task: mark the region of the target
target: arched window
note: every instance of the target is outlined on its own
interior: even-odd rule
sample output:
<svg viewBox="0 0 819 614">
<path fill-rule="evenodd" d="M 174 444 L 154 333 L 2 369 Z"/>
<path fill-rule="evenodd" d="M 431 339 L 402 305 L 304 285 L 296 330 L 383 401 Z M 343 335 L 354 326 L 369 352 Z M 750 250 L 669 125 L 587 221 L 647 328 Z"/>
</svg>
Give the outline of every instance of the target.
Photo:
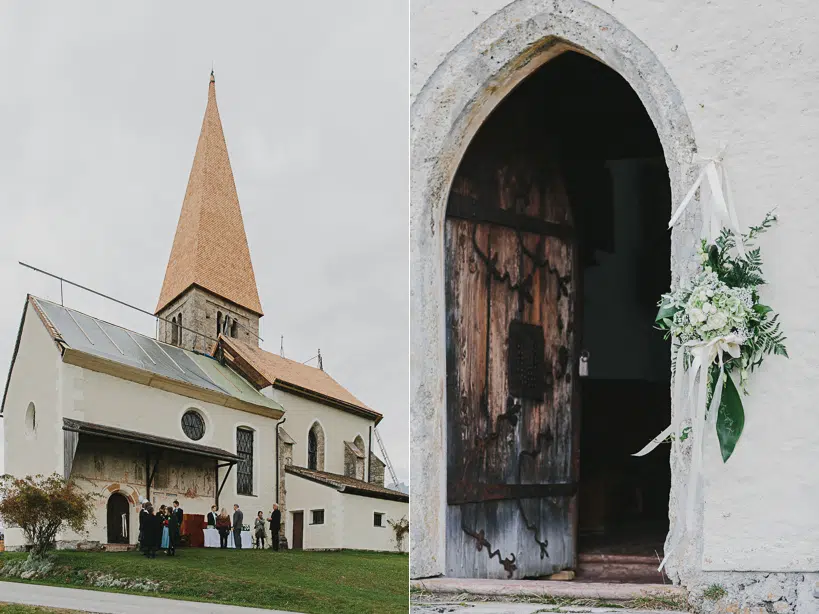
<svg viewBox="0 0 819 614">
<path fill-rule="evenodd" d="M 324 448 L 325 442 L 325 438 L 323 430 L 319 423 L 315 422 L 312 426 L 308 434 L 308 469 L 324 471 L 324 460 L 325 452 Z"/>
<path fill-rule="evenodd" d="M 240 458 L 237 467 L 237 494 L 244 495 L 253 495 L 253 438 L 254 433 L 251 429 L 240 427 L 236 431 L 236 444 L 237 454 Z"/>
<path fill-rule="evenodd" d="M 26 435 L 30 437 L 34 435 L 36 432 L 37 423 L 36 418 L 36 409 L 34 403 L 30 402 L 27 408 L 25 416 L 25 429 Z"/>
<path fill-rule="evenodd" d="M 237 338 L 238 330 L 238 325 L 237 321 L 234 320 L 231 325 L 230 336 L 234 338 Z"/>
<path fill-rule="evenodd" d="M 216 336 L 218 337 L 222 330 L 222 315 L 221 311 L 217 311 L 216 323 L 217 325 Z"/>
<path fill-rule="evenodd" d="M 177 326 L 178 328 L 178 343 L 181 347 L 182 343 L 183 336 L 182 321 L 182 313 L 179 313 L 178 316 Z"/>
<path fill-rule="evenodd" d="M 173 317 L 171 322 L 172 333 L 172 337 L 171 342 L 174 346 L 178 344 L 178 341 L 177 318 Z"/>
</svg>

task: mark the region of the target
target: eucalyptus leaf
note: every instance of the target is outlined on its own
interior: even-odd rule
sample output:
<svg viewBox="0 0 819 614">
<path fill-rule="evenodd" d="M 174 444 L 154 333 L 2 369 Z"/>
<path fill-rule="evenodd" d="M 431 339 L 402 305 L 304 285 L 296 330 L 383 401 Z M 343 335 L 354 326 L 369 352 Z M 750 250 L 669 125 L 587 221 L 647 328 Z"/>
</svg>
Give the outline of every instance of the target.
<svg viewBox="0 0 819 614">
<path fill-rule="evenodd" d="M 717 415 L 716 428 L 723 462 L 727 462 L 732 454 L 744 428 L 745 416 L 741 398 L 730 374 L 726 373 L 724 380 L 724 384 Z"/>
<path fill-rule="evenodd" d="M 672 305 L 664 304 L 661 305 L 656 317 L 655 318 L 655 322 L 660 323 L 667 319 L 671 319 L 674 315 L 680 308 Z"/>
</svg>

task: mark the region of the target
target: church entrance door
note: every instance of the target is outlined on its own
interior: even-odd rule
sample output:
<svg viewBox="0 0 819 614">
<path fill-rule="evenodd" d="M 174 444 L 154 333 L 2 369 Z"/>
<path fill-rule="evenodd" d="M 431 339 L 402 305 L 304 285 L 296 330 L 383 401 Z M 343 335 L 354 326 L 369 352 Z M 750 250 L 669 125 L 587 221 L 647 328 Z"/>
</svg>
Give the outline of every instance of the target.
<svg viewBox="0 0 819 614">
<path fill-rule="evenodd" d="M 110 496 L 107 505 L 107 541 L 111 544 L 125 544 L 129 543 L 129 527 L 130 505 L 127 498 L 123 495 L 119 493 L 115 493 Z"/>
<path fill-rule="evenodd" d="M 652 329 L 657 297 L 669 287 L 670 245 L 664 223 L 671 209 L 668 176 L 657 134 L 636 94 L 618 74 L 592 58 L 570 51 L 552 59 L 509 94 L 483 123 L 464 154 L 449 191 L 444 240 L 446 321 L 447 476 L 446 575 L 454 577 L 544 578 L 568 568 L 584 576 L 584 564 L 607 560 L 607 554 L 636 555 L 638 562 L 661 548 L 668 521 L 669 458 L 657 450 L 653 458 L 635 459 L 630 456 L 670 420 L 668 344 Z"/>
</svg>

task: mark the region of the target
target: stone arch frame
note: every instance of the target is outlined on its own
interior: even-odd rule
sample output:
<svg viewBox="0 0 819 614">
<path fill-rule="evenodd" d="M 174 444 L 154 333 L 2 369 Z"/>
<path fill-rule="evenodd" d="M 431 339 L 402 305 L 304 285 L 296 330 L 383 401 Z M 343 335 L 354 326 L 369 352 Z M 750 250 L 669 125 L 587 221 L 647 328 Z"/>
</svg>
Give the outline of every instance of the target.
<svg viewBox="0 0 819 614">
<path fill-rule="evenodd" d="M 319 419 L 314 419 L 307 433 L 305 453 L 305 467 L 309 467 L 309 440 L 311 432 L 315 434 L 317 442 L 317 455 L 316 470 L 321 471 L 325 471 L 326 446 L 326 436 L 324 428 Z"/>
<path fill-rule="evenodd" d="M 411 446 L 413 509 L 425 510 L 411 521 L 411 578 L 445 574 L 446 451 L 444 247 L 443 232 L 448 194 L 457 168 L 474 134 L 498 103 L 530 74 L 561 53 L 570 50 L 588 55 L 619 73 L 637 93 L 659 136 L 669 173 L 672 202 L 679 202 L 693 179 L 696 143 L 681 95 L 652 50 L 610 14 L 584 0 L 517 0 L 494 14 L 455 47 L 432 74 L 414 100 L 411 109 L 410 245 L 411 257 L 410 307 L 411 311 L 411 441 L 424 444 Z M 686 275 L 700 224 L 697 208 L 691 206 L 672 232 L 671 265 L 673 285 Z M 687 472 L 687 461 L 675 443 L 671 455 L 672 483 L 668 512 L 673 525 L 678 503 L 677 483 Z M 670 558 L 668 571 L 674 573 L 675 557 Z"/>
</svg>

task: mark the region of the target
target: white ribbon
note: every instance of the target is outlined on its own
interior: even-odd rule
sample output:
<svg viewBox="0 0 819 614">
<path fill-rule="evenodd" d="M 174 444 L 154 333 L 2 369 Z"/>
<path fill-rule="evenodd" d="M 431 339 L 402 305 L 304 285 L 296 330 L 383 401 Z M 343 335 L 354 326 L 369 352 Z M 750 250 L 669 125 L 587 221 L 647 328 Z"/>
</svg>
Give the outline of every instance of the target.
<svg viewBox="0 0 819 614">
<path fill-rule="evenodd" d="M 708 197 L 702 196 L 700 200 L 702 206 L 703 222 L 703 235 L 710 245 L 717 239 L 723 227 L 729 227 L 735 235 L 737 250 L 741 258 L 745 258 L 745 250 L 742 240 L 742 235 L 733 203 L 733 199 L 729 181 L 722 162 L 727 146 L 721 148 L 717 155 L 713 157 L 696 157 L 704 163 L 697 178 L 670 219 L 668 227 L 673 227 L 680 218 L 700 186 L 707 178 Z"/>
<path fill-rule="evenodd" d="M 692 456 L 685 496 L 686 504 L 676 521 L 672 533 L 670 545 L 658 569 L 662 570 L 669 557 L 678 545 L 686 531 L 692 531 L 695 507 L 701 485 L 703 446 L 706 431 L 714 424 L 721 399 L 725 375 L 723 357 L 725 352 L 735 359 L 740 356 L 741 338 L 733 333 L 706 341 L 690 341 L 680 346 L 676 354 L 673 401 L 675 410 L 672 423 L 638 452 L 633 455 L 640 457 L 649 453 L 672 434 L 681 435 L 680 427 L 685 419 L 691 418 Z M 719 375 L 710 405 L 706 408 L 708 371 L 716 361 L 719 367 Z M 684 361 L 686 350 L 691 355 L 691 364 L 685 370 Z"/>
</svg>

